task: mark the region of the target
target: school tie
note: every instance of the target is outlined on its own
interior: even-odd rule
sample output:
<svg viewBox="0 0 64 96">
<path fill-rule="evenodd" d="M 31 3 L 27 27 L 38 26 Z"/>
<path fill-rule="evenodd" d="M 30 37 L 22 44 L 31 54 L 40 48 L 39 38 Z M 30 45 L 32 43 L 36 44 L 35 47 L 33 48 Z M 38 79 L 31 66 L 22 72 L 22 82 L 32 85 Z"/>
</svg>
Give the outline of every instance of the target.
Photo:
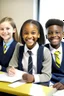
<svg viewBox="0 0 64 96">
<path fill-rule="evenodd" d="M 30 51 L 28 51 L 29 56 L 28 61 L 28 71 L 31 75 L 33 70 L 31 69 L 33 69 L 33 65 L 32 56 L 32 52 Z"/>
<path fill-rule="evenodd" d="M 56 65 L 59 69 L 60 67 L 60 58 L 59 57 L 60 51 L 55 51 L 54 55 L 55 53 L 55 59 Z"/>
<path fill-rule="evenodd" d="M 3 48 L 4 54 L 8 51 L 6 49 L 7 47 L 5 43 L 3 47 L 5 48 Z"/>
</svg>

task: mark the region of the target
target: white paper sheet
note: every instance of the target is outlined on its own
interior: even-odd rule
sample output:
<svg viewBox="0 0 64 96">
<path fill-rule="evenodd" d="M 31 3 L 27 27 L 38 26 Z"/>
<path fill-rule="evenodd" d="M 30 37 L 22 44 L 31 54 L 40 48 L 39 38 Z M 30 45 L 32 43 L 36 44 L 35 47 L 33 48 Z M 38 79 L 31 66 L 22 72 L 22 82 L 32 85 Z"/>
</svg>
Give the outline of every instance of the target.
<svg viewBox="0 0 64 96">
<path fill-rule="evenodd" d="M 13 82 L 18 80 L 22 80 L 22 75 L 27 72 L 21 71 L 16 69 L 16 74 L 13 76 L 8 76 L 8 74 L 6 73 L 0 74 L 0 81 L 9 82 Z"/>
<path fill-rule="evenodd" d="M 32 87 L 30 89 L 30 95 L 35 96 L 45 96 L 45 94 L 42 89 L 42 86 L 41 85 L 33 84 L 32 83 Z"/>
<path fill-rule="evenodd" d="M 55 96 L 64 96 L 64 90 L 60 90 L 56 92 L 52 95 Z"/>
<path fill-rule="evenodd" d="M 15 88 L 21 85 L 26 84 L 24 83 L 26 82 L 18 81 L 13 83 L 8 85 L 10 87 Z"/>
<path fill-rule="evenodd" d="M 32 87 L 30 89 L 30 96 L 50 96 L 54 95 L 52 94 L 56 92 L 56 88 L 52 88 L 51 90 L 49 89 L 47 90 L 50 90 L 49 93 L 45 93 L 44 90 L 46 86 L 45 87 L 41 85 L 36 84 L 32 84 Z M 49 87 L 48 86 L 48 88 L 49 88 Z M 46 89 L 47 89 L 47 88 L 46 87 Z M 46 94 L 47 94 L 48 95 L 46 95 Z"/>
</svg>

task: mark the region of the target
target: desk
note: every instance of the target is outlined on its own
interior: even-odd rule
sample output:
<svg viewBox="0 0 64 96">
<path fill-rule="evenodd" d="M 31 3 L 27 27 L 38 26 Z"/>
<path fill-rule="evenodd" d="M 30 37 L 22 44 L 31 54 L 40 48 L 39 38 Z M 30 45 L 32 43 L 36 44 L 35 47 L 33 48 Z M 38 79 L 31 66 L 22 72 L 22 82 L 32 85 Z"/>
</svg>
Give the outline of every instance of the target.
<svg viewBox="0 0 64 96">
<path fill-rule="evenodd" d="M 10 83 L 7 83 L 7 82 L 2 82 L 0 81 L 0 92 L 5 92 L 5 93 L 13 94 L 18 96 L 30 96 L 31 94 L 30 94 L 30 89 L 31 89 L 32 83 L 28 83 L 21 85 L 19 87 L 16 87 L 16 88 L 12 88 L 8 86 Z M 46 86 L 42 86 L 42 91 L 44 91 L 46 95 L 45 96 L 52 96 L 52 95 L 48 95 L 49 93 L 52 94 L 53 91 L 53 88 L 47 87 Z M 37 93 L 39 92 L 36 90 Z M 1 74 L 1 73 L 0 73 Z M 38 85 L 39 86 L 39 85 Z M 51 93 L 50 92 L 51 92 Z"/>
<path fill-rule="evenodd" d="M 4 82 L 0 82 L 0 91 L 3 92 L 12 94 L 16 95 L 20 95 L 19 96 L 22 94 L 22 96 L 28 96 L 26 95 L 30 96 L 29 95 L 31 84 L 25 84 L 15 88 L 12 88 L 7 85 L 10 83 Z"/>
</svg>

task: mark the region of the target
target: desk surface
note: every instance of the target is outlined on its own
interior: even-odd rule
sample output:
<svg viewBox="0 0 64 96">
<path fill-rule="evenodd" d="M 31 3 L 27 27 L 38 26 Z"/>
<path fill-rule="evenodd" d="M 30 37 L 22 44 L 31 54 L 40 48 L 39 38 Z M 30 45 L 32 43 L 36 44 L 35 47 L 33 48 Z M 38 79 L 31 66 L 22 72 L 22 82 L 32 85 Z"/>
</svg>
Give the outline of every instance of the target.
<svg viewBox="0 0 64 96">
<path fill-rule="evenodd" d="M 1 82 L 0 80 L 0 92 L 3 92 L 13 94 L 18 96 L 22 96 L 20 95 L 25 96 L 30 96 L 30 89 L 32 85 L 32 83 L 28 83 L 18 86 L 20 87 L 12 88 L 7 85 L 11 84 L 6 82 Z M 52 96 L 47 94 L 51 93 L 49 92 L 51 92 L 52 95 L 53 90 L 54 89 L 49 87 L 43 86 L 42 87 L 42 91 L 44 91 L 46 95 L 47 96 Z M 0 73 L 1 75 L 1 71 Z M 37 91 L 37 90 L 36 89 L 36 91 Z"/>
<path fill-rule="evenodd" d="M 24 96 L 29 95 L 31 84 L 25 84 L 15 88 L 12 88 L 8 86 L 10 83 L 4 82 L 0 82 L 0 91 L 3 92 L 12 94 L 17 95 L 21 95 L 22 94 L 23 96 L 26 95 Z"/>
</svg>

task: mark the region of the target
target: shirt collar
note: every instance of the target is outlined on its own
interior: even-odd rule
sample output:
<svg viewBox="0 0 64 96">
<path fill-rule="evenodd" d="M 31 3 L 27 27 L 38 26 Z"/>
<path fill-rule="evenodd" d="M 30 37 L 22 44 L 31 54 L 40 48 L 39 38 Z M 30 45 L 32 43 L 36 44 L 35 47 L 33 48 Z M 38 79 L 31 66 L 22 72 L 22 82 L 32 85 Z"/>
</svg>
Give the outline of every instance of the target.
<svg viewBox="0 0 64 96">
<path fill-rule="evenodd" d="M 59 51 L 62 52 L 62 44 L 59 45 L 61 46 L 57 49 L 54 48 L 49 44 L 52 55 L 55 51 Z"/>
<path fill-rule="evenodd" d="M 10 42 L 5 43 L 3 40 L 3 47 L 6 43 L 6 46 L 10 46 L 10 45 L 13 41 L 15 39 L 11 39 Z"/>
<path fill-rule="evenodd" d="M 39 44 L 37 42 L 35 45 L 30 51 L 32 51 L 32 54 L 37 54 L 37 50 L 39 46 Z M 26 54 L 28 50 L 29 50 L 26 45 L 25 43 L 24 51 Z"/>
</svg>

